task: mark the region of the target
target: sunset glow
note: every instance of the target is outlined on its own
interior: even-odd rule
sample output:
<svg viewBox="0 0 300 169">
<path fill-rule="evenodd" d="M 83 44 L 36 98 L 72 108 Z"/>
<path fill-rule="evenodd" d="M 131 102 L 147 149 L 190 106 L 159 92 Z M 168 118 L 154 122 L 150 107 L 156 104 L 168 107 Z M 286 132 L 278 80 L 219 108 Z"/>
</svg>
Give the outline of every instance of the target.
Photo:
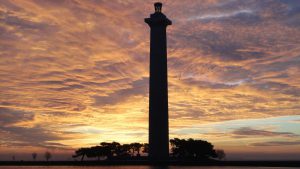
<svg viewBox="0 0 300 169">
<path fill-rule="evenodd" d="M 140 142 L 148 142 L 149 38 L 149 28 L 143 21 L 153 10 L 153 1 L 127 0 L 0 0 L 0 160 L 10 160 L 13 153 L 20 159 L 32 158 L 26 155 L 35 152 L 52 151 L 56 159 L 69 159 L 76 148 L 96 145 L 104 141 L 117 141 L 121 143 Z M 249 0 L 245 1 L 203 0 L 171 0 L 163 1 L 164 11 L 174 24 L 168 28 L 168 64 L 170 137 L 203 139 L 213 143 L 216 148 L 224 149 L 228 159 L 277 159 L 300 160 L 300 0 Z"/>
</svg>

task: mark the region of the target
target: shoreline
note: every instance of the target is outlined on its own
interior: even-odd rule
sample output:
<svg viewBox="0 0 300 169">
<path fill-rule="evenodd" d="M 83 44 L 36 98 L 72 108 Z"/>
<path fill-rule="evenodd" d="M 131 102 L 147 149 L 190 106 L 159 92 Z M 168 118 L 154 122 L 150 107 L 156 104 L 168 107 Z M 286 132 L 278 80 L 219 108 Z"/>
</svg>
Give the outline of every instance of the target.
<svg viewBox="0 0 300 169">
<path fill-rule="evenodd" d="M 120 161 L 47 161 L 0 161 L 0 166 L 107 166 L 130 165 L 139 165 L 162 166 L 244 166 L 265 167 L 300 167 L 300 161 L 212 161 L 176 161 L 162 162 L 154 163 L 147 161 L 122 161 L 118 160 Z"/>
</svg>

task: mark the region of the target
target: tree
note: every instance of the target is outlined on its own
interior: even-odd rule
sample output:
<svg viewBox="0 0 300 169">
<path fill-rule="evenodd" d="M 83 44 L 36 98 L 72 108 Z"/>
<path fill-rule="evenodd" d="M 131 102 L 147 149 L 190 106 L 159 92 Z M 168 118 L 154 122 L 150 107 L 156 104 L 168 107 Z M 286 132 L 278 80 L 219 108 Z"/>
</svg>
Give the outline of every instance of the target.
<svg viewBox="0 0 300 169">
<path fill-rule="evenodd" d="M 131 145 L 133 152 L 133 156 L 135 151 L 137 152 L 137 154 L 136 156 L 140 156 L 140 151 L 143 146 L 141 143 L 133 143 L 129 144 Z"/>
<path fill-rule="evenodd" d="M 74 158 L 78 158 L 77 157 L 81 156 L 81 161 L 83 161 L 85 156 L 87 156 L 88 152 L 89 154 L 90 148 L 81 148 L 75 151 L 75 155 L 71 156 Z"/>
<path fill-rule="evenodd" d="M 109 159 L 113 157 L 113 156 L 117 154 L 117 150 L 120 145 L 120 143 L 116 142 L 109 143 L 105 142 L 101 142 L 100 144 L 103 148 L 103 150 L 105 153 L 107 158 Z"/>
<path fill-rule="evenodd" d="M 32 153 L 32 157 L 34 161 L 35 161 L 37 157 L 37 153 L 33 152 L 35 153 Z"/>
<path fill-rule="evenodd" d="M 170 140 L 171 146 L 172 146 L 171 151 L 172 149 L 172 155 L 177 158 L 188 159 L 200 159 L 205 160 L 211 158 L 216 158 L 217 156 L 212 144 L 206 141 L 200 140 L 195 140 L 190 138 L 189 140 L 175 138 Z"/>
<path fill-rule="evenodd" d="M 109 147 L 101 146 L 94 146 L 90 148 L 90 152 L 87 155 L 87 157 L 97 157 L 98 159 L 99 161 L 101 157 L 107 157 L 111 155 L 111 149 L 110 151 Z"/>
<path fill-rule="evenodd" d="M 126 157 L 130 157 L 131 149 L 131 148 L 130 144 L 122 144 L 124 145 L 120 145 L 116 148 L 115 152 L 117 157 L 122 157 L 122 158 Z"/>
<path fill-rule="evenodd" d="M 149 144 L 148 143 L 144 143 L 143 146 L 143 151 L 141 152 L 145 153 L 149 153 Z"/>
<path fill-rule="evenodd" d="M 217 157 L 219 160 L 225 159 L 226 155 L 224 151 L 225 150 L 217 149 L 219 150 L 215 150 Z"/>
<path fill-rule="evenodd" d="M 121 145 L 120 143 L 114 142 L 109 143 L 107 142 L 104 142 L 100 143 L 100 146 L 95 146 L 88 148 L 81 148 L 75 151 L 75 155 L 71 156 L 74 158 L 80 157 L 81 155 L 81 160 L 82 162 L 85 156 L 88 158 L 93 158 L 97 157 L 99 161 L 102 158 L 111 159 L 112 157 L 119 156 L 126 156 L 126 153 L 128 157 L 129 156 L 128 151 L 129 153 L 129 145 Z"/>
<path fill-rule="evenodd" d="M 52 156 L 50 152 L 46 151 L 44 155 L 44 156 L 46 160 L 46 161 L 50 161 L 49 160 Z"/>
<path fill-rule="evenodd" d="M 183 158 L 185 155 L 186 154 L 185 151 L 184 142 L 185 142 L 184 138 L 183 140 L 177 139 L 179 138 L 175 138 L 170 140 L 171 146 L 172 155 L 175 157 L 179 158 Z"/>
</svg>

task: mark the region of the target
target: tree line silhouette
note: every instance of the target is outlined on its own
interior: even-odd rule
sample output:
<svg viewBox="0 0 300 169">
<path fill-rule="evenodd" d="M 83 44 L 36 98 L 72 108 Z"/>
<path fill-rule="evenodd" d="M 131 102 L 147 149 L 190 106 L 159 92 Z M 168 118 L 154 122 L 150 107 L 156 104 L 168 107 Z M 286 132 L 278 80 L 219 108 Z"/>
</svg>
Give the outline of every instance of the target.
<svg viewBox="0 0 300 169">
<path fill-rule="evenodd" d="M 146 159 L 148 154 L 149 146 L 147 143 L 139 143 L 121 144 L 117 142 L 101 142 L 99 145 L 90 147 L 81 148 L 77 149 L 72 157 L 76 159 L 76 158 L 80 157 L 81 162 L 86 158 L 96 158 L 99 160 L 128 160 L 133 159 L 135 160 Z M 176 160 L 201 160 L 218 159 L 220 160 L 225 158 L 225 154 L 224 150 L 215 150 L 213 145 L 207 141 L 190 139 L 183 139 L 175 138 L 170 140 L 171 148 L 170 158 Z"/>
<path fill-rule="evenodd" d="M 209 142 L 202 140 L 195 140 L 191 138 L 186 140 L 182 139 L 175 138 L 170 140 L 171 146 L 171 152 L 172 150 L 171 156 L 176 159 L 187 160 L 208 160 L 212 158 L 216 158 L 220 160 L 225 158 L 225 154 L 224 150 L 215 150 L 213 145 Z"/>
<path fill-rule="evenodd" d="M 110 142 L 112 143 L 105 142 L 101 142 L 100 145 L 87 148 L 81 148 L 75 151 L 75 155 L 71 156 L 74 158 L 81 157 L 81 161 L 83 161 L 85 157 L 90 158 L 98 158 L 98 160 L 104 159 L 108 160 L 115 159 L 127 159 L 134 156 L 139 157 L 141 156 L 141 152 L 146 153 L 148 152 L 148 145 L 147 143 L 143 144 L 141 143 L 121 144 L 117 142 Z"/>
</svg>

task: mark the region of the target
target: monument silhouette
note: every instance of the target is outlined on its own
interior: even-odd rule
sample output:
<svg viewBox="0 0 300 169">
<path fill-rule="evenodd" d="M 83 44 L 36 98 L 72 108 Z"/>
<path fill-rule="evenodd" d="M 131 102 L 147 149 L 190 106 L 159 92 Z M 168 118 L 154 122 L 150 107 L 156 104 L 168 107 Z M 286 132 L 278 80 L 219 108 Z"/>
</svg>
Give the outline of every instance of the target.
<svg viewBox="0 0 300 169">
<path fill-rule="evenodd" d="M 150 29 L 150 78 L 149 101 L 149 160 L 153 162 L 167 161 L 169 157 L 169 146 L 168 111 L 168 92 L 167 69 L 167 43 L 166 30 L 167 26 L 173 24 L 161 11 L 162 7 L 162 3 L 158 2 L 154 4 L 155 9 L 154 13 L 150 15 L 150 18 L 145 18 L 145 22 L 149 25 Z"/>
</svg>

